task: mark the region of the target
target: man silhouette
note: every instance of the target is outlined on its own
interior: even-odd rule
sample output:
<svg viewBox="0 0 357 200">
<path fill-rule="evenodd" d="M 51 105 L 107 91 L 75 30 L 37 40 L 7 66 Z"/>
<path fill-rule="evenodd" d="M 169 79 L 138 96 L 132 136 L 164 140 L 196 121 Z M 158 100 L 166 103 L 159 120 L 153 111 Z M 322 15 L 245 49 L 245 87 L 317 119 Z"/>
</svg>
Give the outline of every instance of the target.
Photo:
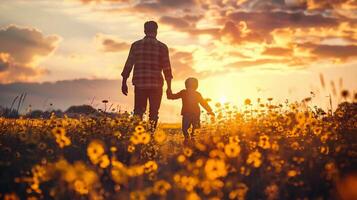
<svg viewBox="0 0 357 200">
<path fill-rule="evenodd" d="M 149 21 L 144 24 L 144 31 L 146 36 L 142 39 L 135 42 L 131 45 L 130 51 L 122 73 L 121 74 L 123 78 L 122 83 L 122 94 L 127 95 L 128 93 L 127 80 L 133 68 L 133 75 L 132 82 L 134 86 L 134 115 L 138 116 L 141 120 L 146 110 L 147 102 L 149 100 L 149 117 L 151 125 L 151 131 L 154 131 L 157 125 L 158 117 L 158 111 L 160 107 L 163 92 L 162 88 L 164 83 L 162 72 L 163 72 L 167 85 L 167 89 L 171 91 L 171 80 L 173 77 L 170 63 L 168 47 L 163 43 L 156 39 L 158 26 L 155 21 Z"/>
</svg>

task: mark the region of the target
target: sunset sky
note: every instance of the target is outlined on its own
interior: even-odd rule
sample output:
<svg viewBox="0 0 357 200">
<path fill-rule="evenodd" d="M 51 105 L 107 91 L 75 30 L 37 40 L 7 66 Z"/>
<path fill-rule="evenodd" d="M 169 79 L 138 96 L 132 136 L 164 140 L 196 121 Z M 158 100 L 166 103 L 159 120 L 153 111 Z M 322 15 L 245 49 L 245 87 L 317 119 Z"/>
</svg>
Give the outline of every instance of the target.
<svg viewBox="0 0 357 200">
<path fill-rule="evenodd" d="M 300 100 L 309 96 L 311 91 L 316 94 L 313 103 L 325 108 L 328 102 L 326 96 L 333 93 L 332 80 L 337 90 L 344 89 L 357 92 L 357 1 L 353 0 L 190 0 L 1 0 L 0 7 L 0 106 L 8 106 L 16 95 L 26 92 L 28 96 L 26 103 L 42 109 L 50 102 L 57 108 L 65 109 L 72 104 L 87 104 L 95 97 L 95 105 L 101 107 L 100 101 L 105 98 L 127 110 L 132 110 L 133 88 L 129 91 L 131 95 L 127 97 L 120 94 L 120 75 L 131 43 L 143 37 L 143 25 L 145 21 L 154 20 L 159 23 L 158 39 L 169 46 L 174 77 L 173 90 L 177 91 L 183 88 L 185 78 L 193 76 L 200 80 L 199 92 L 214 102 L 229 102 L 240 106 L 246 97 L 252 99 L 274 97 L 275 102 Z M 180 102 L 169 101 L 164 97 L 161 113 L 162 121 L 175 121 L 179 118 Z M 320 73 L 324 78 L 325 87 L 321 86 Z M 334 96 L 334 105 L 340 99 Z"/>
</svg>

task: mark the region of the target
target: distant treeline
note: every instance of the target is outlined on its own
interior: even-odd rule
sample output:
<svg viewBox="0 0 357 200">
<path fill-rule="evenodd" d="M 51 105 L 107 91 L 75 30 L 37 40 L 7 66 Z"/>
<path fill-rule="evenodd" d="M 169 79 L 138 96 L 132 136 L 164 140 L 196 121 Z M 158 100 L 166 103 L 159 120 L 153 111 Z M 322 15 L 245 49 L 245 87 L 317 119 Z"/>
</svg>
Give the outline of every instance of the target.
<svg viewBox="0 0 357 200">
<path fill-rule="evenodd" d="M 32 111 L 30 111 L 23 115 L 20 114 L 17 109 L 6 108 L 0 107 L 0 115 L 1 117 L 10 118 L 18 118 L 22 116 L 26 118 L 49 118 L 53 115 L 57 117 L 64 117 L 64 115 L 66 115 L 70 117 L 75 117 L 81 115 L 93 115 L 93 116 L 101 114 L 101 110 L 98 110 L 89 105 L 81 105 L 77 106 L 73 106 L 69 107 L 66 111 L 63 111 L 59 109 L 55 110 L 47 110 L 45 111 L 37 109 Z"/>
</svg>

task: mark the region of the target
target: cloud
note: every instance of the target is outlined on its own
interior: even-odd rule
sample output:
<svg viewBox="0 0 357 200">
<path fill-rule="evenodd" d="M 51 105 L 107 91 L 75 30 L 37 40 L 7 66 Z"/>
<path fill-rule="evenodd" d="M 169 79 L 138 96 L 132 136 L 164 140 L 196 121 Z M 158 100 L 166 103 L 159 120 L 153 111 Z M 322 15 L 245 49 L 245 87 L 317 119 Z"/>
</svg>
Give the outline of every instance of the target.
<svg viewBox="0 0 357 200">
<path fill-rule="evenodd" d="M 184 39 L 189 38 L 191 48 L 197 43 L 196 49 L 200 49 L 192 58 L 192 52 L 178 51 L 172 52 L 171 57 L 173 66 L 180 70 L 174 70 L 180 80 L 190 74 L 202 76 L 205 71 L 212 71 L 208 66 L 206 70 L 202 67 L 208 58 L 213 61 L 224 59 L 221 65 L 225 66 L 229 63 L 239 60 L 235 65 L 244 67 L 259 66 L 267 64 L 279 64 L 287 66 L 307 66 L 313 63 L 325 60 L 329 57 L 341 62 L 349 62 L 352 57 L 353 50 L 357 40 L 356 35 L 357 19 L 356 15 L 357 3 L 353 0 L 213 0 L 140 0 L 134 1 L 98 0 L 96 6 L 102 3 L 101 11 L 109 9 L 111 14 L 136 14 L 140 20 L 153 16 L 162 24 L 171 28 L 166 35 L 170 35 L 174 42 L 180 40 L 179 44 L 185 43 Z M 115 38 L 108 38 L 107 42 L 102 41 L 101 50 L 108 52 L 115 52 L 127 48 L 125 42 Z M 329 38 L 336 38 L 343 42 L 327 43 L 331 46 L 324 46 Z M 187 34 L 175 34 L 180 31 Z M 200 72 L 195 71 L 194 65 Z M 340 50 L 334 54 L 333 50 Z M 349 51 L 345 54 L 339 52 Z"/>
<path fill-rule="evenodd" d="M 166 14 L 170 13 L 170 11 L 175 11 L 179 10 L 182 12 L 187 13 L 191 13 L 191 10 L 197 7 L 197 3 L 196 0 L 160 0 L 152 1 L 142 0 L 137 3 L 133 5 L 126 5 L 127 7 L 123 9 L 119 9 L 116 11 L 120 12 L 124 11 L 137 12 L 153 13 L 157 14 L 161 14 L 165 13 Z"/>
<path fill-rule="evenodd" d="M 271 64 L 287 64 L 291 62 L 287 59 L 258 59 L 256 60 L 247 60 L 234 62 L 227 65 L 226 66 L 226 67 L 231 68 L 236 68 L 240 69 L 241 68 L 254 67 L 262 65 Z"/>
<path fill-rule="evenodd" d="M 321 11 L 327 9 L 331 10 L 336 9 L 342 9 L 346 10 L 355 9 L 357 6 L 356 0 L 253 0 L 255 1 L 249 0 L 243 0 L 235 4 L 231 3 L 235 1 L 226 1 L 226 4 L 230 5 L 237 8 L 242 8 L 250 10 L 254 10 L 256 11 L 277 9 L 284 10 L 308 10 Z"/>
<path fill-rule="evenodd" d="M 187 78 L 187 77 L 198 76 L 200 74 L 193 69 L 193 65 L 194 65 L 192 52 L 179 51 L 174 49 L 170 49 L 171 56 L 170 57 L 175 81 L 176 80 L 183 80 Z"/>
<path fill-rule="evenodd" d="M 43 57 L 47 56 L 54 51 L 58 44 L 60 40 L 60 36 L 54 35 L 44 36 L 39 30 L 32 28 L 22 27 L 14 25 L 11 25 L 4 28 L 0 29 L 0 52 L 7 53 L 11 55 L 17 62 L 26 64 L 34 62 L 36 58 Z"/>
<path fill-rule="evenodd" d="M 78 0 L 81 2 L 85 4 L 96 3 L 127 3 L 131 1 L 132 0 Z"/>
<path fill-rule="evenodd" d="M 10 66 L 9 59 L 9 55 L 7 54 L 0 53 L 0 73 L 6 71 Z"/>
<path fill-rule="evenodd" d="M 275 56 L 280 56 L 278 57 L 282 56 L 283 57 L 288 56 L 292 56 L 293 51 L 294 50 L 290 48 L 274 47 L 269 47 L 265 49 L 262 54 L 264 55 Z"/>
<path fill-rule="evenodd" d="M 311 53 L 319 59 L 338 59 L 341 61 L 346 61 L 351 58 L 356 57 L 357 57 L 357 45 L 343 45 L 345 46 L 339 45 L 325 45 L 321 44 L 305 43 L 298 46 L 300 47 L 309 49 Z"/>
<path fill-rule="evenodd" d="M 39 30 L 32 28 L 22 27 L 14 25 L 11 25 L 4 28 L 0 29 L 0 65 L 2 66 L 0 72 L 0 82 L 29 81 L 34 79 L 43 74 L 47 73 L 47 71 L 38 67 L 38 62 L 42 59 L 49 56 L 56 48 L 60 39 L 60 37 L 56 35 L 45 36 Z"/>
<path fill-rule="evenodd" d="M 174 8 L 176 7 L 180 7 L 191 6 L 196 4 L 196 1 L 194 0 L 179 0 L 181 1 L 173 0 L 158 0 L 157 3 L 161 5 Z"/>
<path fill-rule="evenodd" d="M 264 33 L 269 33 L 275 29 L 284 28 L 308 28 L 331 27 L 335 27 L 339 25 L 339 19 L 330 17 L 325 17 L 319 14 L 312 14 L 308 15 L 301 12 L 288 13 L 288 12 L 279 11 L 249 12 L 238 11 L 230 14 L 229 13 L 227 17 L 231 20 L 238 22 L 242 21 L 246 22 L 248 27 L 256 31 L 260 31 Z"/>
<path fill-rule="evenodd" d="M 170 25 L 175 28 L 179 29 L 186 28 L 190 27 L 190 23 L 185 20 L 181 18 L 168 16 L 164 16 L 160 18 L 159 22 Z"/>
<path fill-rule="evenodd" d="M 347 9 L 355 9 L 357 8 L 357 4 L 356 1 L 352 0 L 305 0 L 304 3 L 307 9 L 313 10 L 324 9 L 342 8 Z"/>
<path fill-rule="evenodd" d="M 227 21 L 224 26 L 220 32 L 220 37 L 228 37 L 228 41 L 229 40 L 234 43 L 238 44 L 246 42 L 261 42 L 265 39 L 259 33 L 254 30 L 249 30 L 246 23 L 242 21 L 237 24 L 239 25 L 237 25 L 232 21 Z"/>
<path fill-rule="evenodd" d="M 97 34 L 95 38 L 96 42 L 98 42 L 100 47 L 99 46 L 100 50 L 101 50 L 105 52 L 116 52 L 125 51 L 129 50 L 130 46 L 130 44 L 126 42 L 120 40 L 112 36 L 101 34 Z"/>
</svg>

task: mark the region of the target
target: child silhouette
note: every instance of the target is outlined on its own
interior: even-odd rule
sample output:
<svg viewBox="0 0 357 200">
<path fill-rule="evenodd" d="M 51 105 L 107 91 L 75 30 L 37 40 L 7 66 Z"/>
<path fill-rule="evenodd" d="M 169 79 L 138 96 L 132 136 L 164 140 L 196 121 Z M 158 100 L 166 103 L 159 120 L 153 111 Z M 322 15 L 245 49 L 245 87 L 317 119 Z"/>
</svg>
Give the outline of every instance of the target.
<svg viewBox="0 0 357 200">
<path fill-rule="evenodd" d="M 209 114 L 214 115 L 211 108 L 206 101 L 199 92 L 196 91 L 198 87 L 198 80 L 195 78 L 188 78 L 185 82 L 186 89 L 182 90 L 178 93 L 173 94 L 169 88 L 167 91 L 167 98 L 171 100 L 182 99 L 182 108 L 181 112 L 182 118 L 182 130 L 186 141 L 192 137 L 195 129 L 200 128 L 200 104 Z M 191 137 L 189 136 L 188 130 L 191 126 L 192 124 L 192 128 Z"/>
</svg>

